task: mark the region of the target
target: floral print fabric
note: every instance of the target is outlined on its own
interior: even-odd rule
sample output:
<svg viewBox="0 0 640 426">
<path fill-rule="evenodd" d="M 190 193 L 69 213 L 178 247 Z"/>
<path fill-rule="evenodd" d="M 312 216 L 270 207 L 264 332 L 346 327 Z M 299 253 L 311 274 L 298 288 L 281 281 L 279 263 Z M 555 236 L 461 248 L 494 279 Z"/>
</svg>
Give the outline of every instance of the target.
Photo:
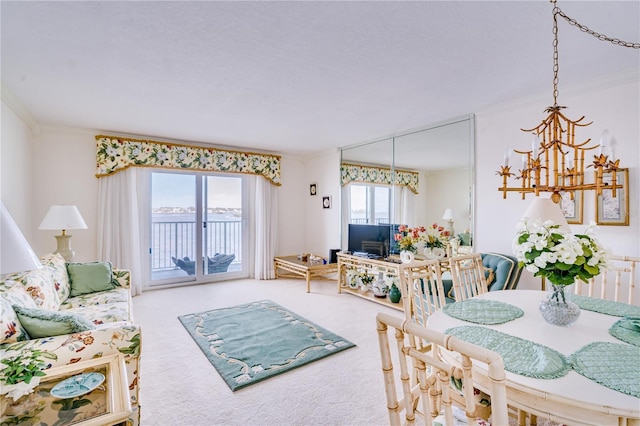
<svg viewBox="0 0 640 426">
<path fill-rule="evenodd" d="M 225 172 L 261 175 L 275 185 L 281 185 L 280 156 L 274 155 L 234 151 L 145 140 L 131 139 L 100 135 L 96 137 L 97 153 L 97 167 L 96 176 L 100 177 L 108 175 L 131 166 L 138 166 Z"/>
<path fill-rule="evenodd" d="M 52 277 L 56 291 L 58 295 L 60 302 L 64 302 L 69 297 L 70 291 L 70 284 L 66 266 L 65 259 L 58 252 L 53 254 L 48 254 L 39 258 L 44 268 L 48 269 Z"/>
<path fill-rule="evenodd" d="M 138 376 L 141 339 L 139 326 L 132 324 L 132 306 L 130 292 L 130 271 L 114 269 L 113 273 L 120 286 L 113 290 L 68 298 L 68 277 L 63 259 L 56 254 L 42 257 L 43 269 L 12 275 L 12 279 L 0 283 L 0 359 L 7 359 L 8 354 L 26 359 L 36 352 L 44 360 L 41 369 L 45 370 L 113 354 L 123 354 L 125 362 L 127 379 L 133 412 L 128 421 L 128 426 L 138 426 L 140 419 L 138 396 Z M 97 325 L 96 329 L 80 333 L 26 340 L 28 336 L 20 324 L 13 309 L 13 305 L 79 313 Z M 39 414 L 42 410 L 38 404 L 39 394 L 33 390 L 38 381 L 34 379 L 30 385 L 22 381 L 8 386 L 7 368 L 0 368 L 0 397 L 3 409 L 2 416 L 3 424 L 43 424 Z"/>
<path fill-rule="evenodd" d="M 27 292 L 41 309 L 58 310 L 60 306 L 60 299 L 58 295 L 56 287 L 58 283 L 54 282 L 49 268 L 44 267 L 41 269 L 33 270 L 26 273 L 22 273 L 11 276 L 10 279 L 20 282 L 25 288 Z"/>
<path fill-rule="evenodd" d="M 392 170 L 388 168 L 381 167 L 367 166 L 355 164 L 341 163 L 341 185 L 343 186 L 352 182 L 393 185 L 401 185 L 406 186 L 417 195 L 418 192 L 419 176 L 417 172 L 398 170 Z"/>
</svg>

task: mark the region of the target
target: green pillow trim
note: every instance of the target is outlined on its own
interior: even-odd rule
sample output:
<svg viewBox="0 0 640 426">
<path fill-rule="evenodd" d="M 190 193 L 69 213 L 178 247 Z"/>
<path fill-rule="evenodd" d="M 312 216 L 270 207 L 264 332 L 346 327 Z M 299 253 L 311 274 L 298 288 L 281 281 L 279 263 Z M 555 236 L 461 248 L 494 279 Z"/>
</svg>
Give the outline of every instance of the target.
<svg viewBox="0 0 640 426">
<path fill-rule="evenodd" d="M 70 297 L 115 289 L 118 283 L 113 276 L 112 266 L 110 262 L 87 262 L 85 263 L 68 263 L 66 264 L 70 282 Z"/>
<path fill-rule="evenodd" d="M 17 315 L 20 323 L 27 333 L 30 338 L 35 338 L 48 337 L 76 333 L 91 330 L 95 328 L 94 324 L 85 318 L 75 313 L 70 313 L 34 308 L 25 308 L 14 304 L 13 308 Z"/>
</svg>

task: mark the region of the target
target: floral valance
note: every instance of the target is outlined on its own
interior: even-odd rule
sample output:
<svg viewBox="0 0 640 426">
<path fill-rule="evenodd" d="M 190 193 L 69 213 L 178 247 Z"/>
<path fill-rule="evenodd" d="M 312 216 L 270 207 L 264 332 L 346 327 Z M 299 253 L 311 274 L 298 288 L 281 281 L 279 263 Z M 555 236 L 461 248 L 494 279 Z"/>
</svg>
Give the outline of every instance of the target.
<svg viewBox="0 0 640 426">
<path fill-rule="evenodd" d="M 281 157 L 276 155 L 234 151 L 154 141 L 133 139 L 111 136 L 97 135 L 96 139 L 97 151 L 97 170 L 96 177 L 103 177 L 132 166 L 167 168 L 187 170 L 212 171 L 261 175 L 277 186 L 281 185 Z"/>
<path fill-rule="evenodd" d="M 390 168 L 345 163 L 341 163 L 341 185 L 343 186 L 349 183 L 354 182 L 378 184 L 399 185 L 408 186 L 414 193 L 418 193 L 419 176 L 417 172 L 394 169 L 393 172 Z"/>
</svg>

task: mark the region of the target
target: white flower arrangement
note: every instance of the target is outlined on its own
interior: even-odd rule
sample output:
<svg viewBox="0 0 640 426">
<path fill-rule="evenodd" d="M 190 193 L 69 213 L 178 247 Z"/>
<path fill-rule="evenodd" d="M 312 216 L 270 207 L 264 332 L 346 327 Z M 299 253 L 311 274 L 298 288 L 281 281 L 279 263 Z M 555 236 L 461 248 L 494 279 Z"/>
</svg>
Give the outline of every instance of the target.
<svg viewBox="0 0 640 426">
<path fill-rule="evenodd" d="M 588 226 L 584 234 L 572 234 L 561 231 L 558 226 L 551 221 L 541 223 L 540 219 L 532 222 L 522 221 L 518 224 L 517 233 L 512 245 L 513 251 L 520 264 L 536 276 L 546 277 L 552 284 L 562 286 L 573 284 L 576 279 L 586 282 L 591 278 L 600 274 L 602 269 L 607 269 L 607 264 L 609 252 L 600 245 L 593 232 L 595 226 L 593 222 Z"/>
</svg>

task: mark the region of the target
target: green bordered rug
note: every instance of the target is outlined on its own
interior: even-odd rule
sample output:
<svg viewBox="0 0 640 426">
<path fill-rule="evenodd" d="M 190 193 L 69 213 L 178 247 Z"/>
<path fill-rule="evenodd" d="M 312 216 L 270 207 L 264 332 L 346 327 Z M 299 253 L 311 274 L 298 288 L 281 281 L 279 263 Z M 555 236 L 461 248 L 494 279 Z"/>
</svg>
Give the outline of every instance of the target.
<svg viewBox="0 0 640 426">
<path fill-rule="evenodd" d="M 349 341 L 269 300 L 264 300 L 251 303 L 177 317 L 230 388 L 234 391 L 266 379 L 355 346 Z"/>
</svg>

